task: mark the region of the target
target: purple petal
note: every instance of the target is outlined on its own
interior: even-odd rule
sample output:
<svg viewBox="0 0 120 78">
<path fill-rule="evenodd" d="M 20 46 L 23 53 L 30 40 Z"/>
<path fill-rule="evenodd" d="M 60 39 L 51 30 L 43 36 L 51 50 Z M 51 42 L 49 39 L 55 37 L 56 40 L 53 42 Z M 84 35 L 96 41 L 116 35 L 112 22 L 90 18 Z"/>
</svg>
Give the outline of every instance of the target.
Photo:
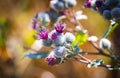
<svg viewBox="0 0 120 78">
<path fill-rule="evenodd" d="M 56 24 L 58 25 L 55 25 L 55 29 L 58 33 L 62 33 L 64 30 L 64 25 L 60 24 Z"/>
<path fill-rule="evenodd" d="M 46 61 L 48 64 L 48 65 L 52 66 L 58 63 L 57 62 L 57 61 L 55 57 L 49 57 L 49 55 L 46 59 Z"/>
<path fill-rule="evenodd" d="M 87 1 L 84 6 L 86 8 L 90 8 L 91 6 L 91 0 L 87 0 Z"/>
<path fill-rule="evenodd" d="M 40 31 L 39 35 L 41 39 L 47 39 L 48 37 L 48 32 L 44 30 L 42 31 Z"/>
<path fill-rule="evenodd" d="M 51 37 L 54 41 L 57 37 L 57 34 L 55 33 L 53 33 Z"/>
<path fill-rule="evenodd" d="M 36 27 L 37 21 L 33 20 L 32 24 L 32 28 L 35 29 Z"/>
</svg>

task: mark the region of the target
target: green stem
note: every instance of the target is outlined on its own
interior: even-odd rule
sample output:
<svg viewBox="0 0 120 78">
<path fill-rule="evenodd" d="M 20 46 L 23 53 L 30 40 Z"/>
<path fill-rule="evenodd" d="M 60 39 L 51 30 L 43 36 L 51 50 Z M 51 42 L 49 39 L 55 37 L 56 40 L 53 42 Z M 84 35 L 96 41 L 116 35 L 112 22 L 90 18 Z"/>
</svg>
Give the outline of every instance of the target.
<svg viewBox="0 0 120 78">
<path fill-rule="evenodd" d="M 102 38 L 107 38 L 115 29 L 118 25 L 118 23 L 112 21 L 109 27 L 105 33 Z"/>
</svg>

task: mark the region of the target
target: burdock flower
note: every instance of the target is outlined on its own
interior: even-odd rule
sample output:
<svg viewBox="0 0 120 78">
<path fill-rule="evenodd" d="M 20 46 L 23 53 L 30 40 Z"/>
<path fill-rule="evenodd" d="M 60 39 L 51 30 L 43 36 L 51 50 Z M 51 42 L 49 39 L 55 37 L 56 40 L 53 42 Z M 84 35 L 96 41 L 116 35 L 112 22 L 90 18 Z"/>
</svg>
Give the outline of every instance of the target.
<svg viewBox="0 0 120 78">
<path fill-rule="evenodd" d="M 66 52 L 66 48 L 63 46 L 57 46 L 59 47 L 55 47 L 54 52 L 54 53 L 57 58 L 61 58 L 65 56 Z"/>
<path fill-rule="evenodd" d="M 63 46 L 65 42 L 65 38 L 63 34 L 57 34 L 57 38 L 53 40 L 53 42 L 55 45 L 56 46 Z"/>
<path fill-rule="evenodd" d="M 50 32 L 49 35 L 52 40 L 54 45 L 57 46 L 63 46 L 65 42 L 65 38 L 63 33 L 59 33 L 55 30 L 54 30 Z"/>
<path fill-rule="evenodd" d="M 51 36 L 51 37 L 53 40 L 57 39 L 57 33 L 53 33 Z"/>
<path fill-rule="evenodd" d="M 95 3 L 96 7 L 99 8 L 103 5 L 103 1 L 99 0 L 97 0 Z"/>
<path fill-rule="evenodd" d="M 35 19 L 33 19 L 32 22 L 32 28 L 35 29 L 36 29 L 37 20 Z"/>
<path fill-rule="evenodd" d="M 62 33 L 64 31 L 65 25 L 63 24 L 55 24 L 55 29 L 58 33 Z"/>
<path fill-rule="evenodd" d="M 57 64 L 57 60 L 55 56 L 54 57 L 54 52 L 51 52 L 46 58 L 46 63 L 47 61 L 48 65 L 52 66 L 56 64 Z"/>
<path fill-rule="evenodd" d="M 48 32 L 46 30 L 42 30 L 41 32 L 40 30 L 39 37 L 42 39 L 48 39 Z"/>
<path fill-rule="evenodd" d="M 87 0 L 84 6 L 84 8 L 90 8 L 91 6 L 91 0 Z"/>
</svg>

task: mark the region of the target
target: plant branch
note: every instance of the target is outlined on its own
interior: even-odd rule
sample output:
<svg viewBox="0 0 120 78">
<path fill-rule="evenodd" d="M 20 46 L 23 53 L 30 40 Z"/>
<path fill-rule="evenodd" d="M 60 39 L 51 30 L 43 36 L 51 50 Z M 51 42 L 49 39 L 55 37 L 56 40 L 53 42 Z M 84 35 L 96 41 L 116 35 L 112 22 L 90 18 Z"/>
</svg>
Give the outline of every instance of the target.
<svg viewBox="0 0 120 78">
<path fill-rule="evenodd" d="M 89 63 L 91 63 L 91 60 L 88 59 L 80 54 L 77 55 Z"/>
<path fill-rule="evenodd" d="M 111 55 L 107 54 L 101 49 L 97 46 L 98 45 L 94 43 L 90 41 L 89 41 L 92 45 L 95 49 L 96 48 L 97 51 L 98 49 L 99 54 L 106 56 L 111 58 Z"/>
<path fill-rule="evenodd" d="M 90 64 L 92 61 L 81 55 L 78 56 L 82 57 L 82 59 L 74 57 L 74 59 L 75 61 L 81 62 L 86 64 Z M 104 67 L 107 68 L 108 70 L 115 70 L 115 67 L 111 65 L 108 65 L 108 64 L 102 64 L 102 65 L 98 65 L 98 67 Z M 118 68 L 118 70 L 120 69 Z M 83 60 L 82 59 L 83 59 Z"/>
<path fill-rule="evenodd" d="M 98 52 L 80 52 L 80 54 L 81 54 L 85 55 L 83 54 L 88 55 L 86 54 L 95 55 L 100 55 L 100 53 Z"/>
<path fill-rule="evenodd" d="M 109 29 L 108 27 L 105 33 L 102 38 L 107 38 L 115 29 L 118 25 L 119 24 L 113 21 L 111 21 L 111 23 L 109 27 Z"/>
</svg>

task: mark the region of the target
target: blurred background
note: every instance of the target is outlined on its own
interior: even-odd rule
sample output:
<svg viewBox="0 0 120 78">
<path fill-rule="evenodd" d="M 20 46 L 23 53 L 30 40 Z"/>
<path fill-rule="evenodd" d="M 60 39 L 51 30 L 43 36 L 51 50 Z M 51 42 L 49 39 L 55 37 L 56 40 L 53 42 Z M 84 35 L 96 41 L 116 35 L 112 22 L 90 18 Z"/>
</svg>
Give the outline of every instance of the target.
<svg viewBox="0 0 120 78">
<path fill-rule="evenodd" d="M 27 58 L 23 58 L 23 55 L 25 52 L 34 51 L 30 49 L 31 45 L 33 49 L 38 50 L 48 50 L 49 52 L 49 48 L 44 48 L 39 44 L 35 45 L 36 43 L 34 38 L 33 37 L 34 32 L 30 27 L 30 23 L 33 16 L 37 13 L 49 10 L 49 4 L 50 0 L 0 0 L 0 78 L 112 78 L 112 71 L 108 71 L 107 69 L 100 67 L 96 69 L 97 68 L 87 68 L 85 64 L 78 62 L 70 60 L 67 61 L 63 64 L 55 66 L 48 66 L 44 59 L 36 60 Z M 90 9 L 83 9 L 82 7 L 85 1 L 86 0 L 77 0 L 77 6 L 73 8 L 77 11 L 78 10 L 83 10 L 83 14 L 85 14 L 89 17 L 88 18 L 87 20 L 81 20 L 81 24 L 85 27 L 84 28 L 89 30 L 89 35 L 95 35 L 101 38 L 106 29 L 109 25 L 109 22 L 105 20 L 101 15 Z M 84 51 L 95 51 L 95 49 L 88 43 L 84 44 L 86 45 L 80 46 Z M 108 58 L 101 56 L 96 55 L 98 56 L 89 55 L 91 56 L 86 56 L 91 59 L 91 60 L 97 58 L 101 58 L 106 61 L 105 62 L 109 64 L 111 62 Z M 71 29 L 75 27 L 70 23 L 67 23 L 67 24 Z M 39 47 L 39 48 L 37 47 L 38 45 Z"/>
</svg>

